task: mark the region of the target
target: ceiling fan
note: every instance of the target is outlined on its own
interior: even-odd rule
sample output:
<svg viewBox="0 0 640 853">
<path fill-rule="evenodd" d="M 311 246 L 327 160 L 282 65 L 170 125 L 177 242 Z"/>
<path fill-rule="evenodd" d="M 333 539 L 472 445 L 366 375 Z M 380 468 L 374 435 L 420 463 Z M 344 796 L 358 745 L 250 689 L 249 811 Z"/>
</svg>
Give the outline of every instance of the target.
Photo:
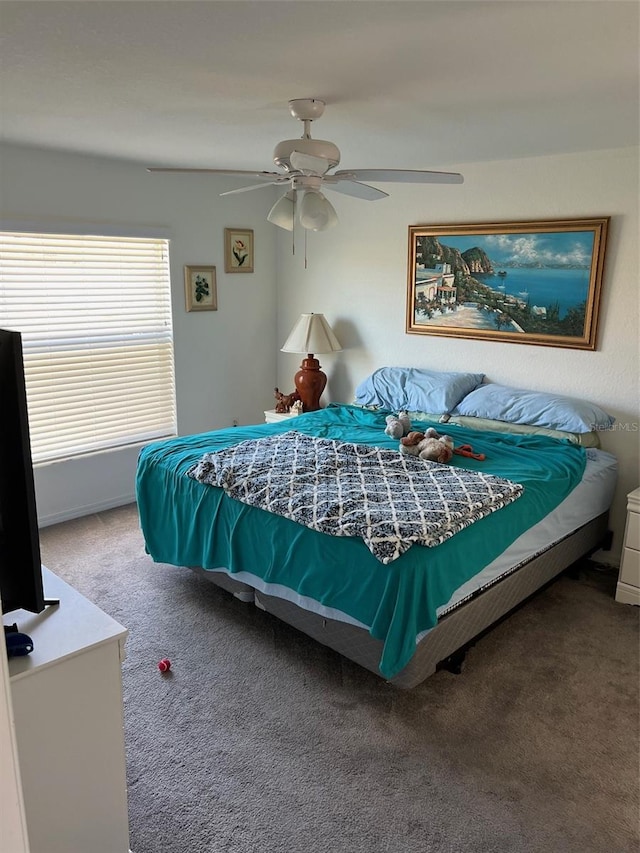
<svg viewBox="0 0 640 853">
<path fill-rule="evenodd" d="M 337 224 L 337 215 L 332 205 L 321 192 L 321 188 L 372 201 L 389 196 L 386 192 L 363 182 L 367 181 L 405 183 L 463 183 L 463 177 L 460 173 L 432 171 L 392 169 L 356 169 L 333 171 L 340 162 L 340 150 L 331 142 L 312 138 L 310 132 L 311 122 L 321 117 L 325 108 L 325 101 L 313 98 L 289 100 L 289 108 L 292 115 L 304 124 L 302 138 L 282 141 L 276 145 L 272 159 L 281 172 L 189 168 L 149 167 L 149 172 L 183 172 L 252 177 L 261 182 L 222 193 L 222 197 L 275 185 L 288 185 L 289 189 L 272 207 L 267 217 L 271 223 L 293 232 L 297 212 L 301 226 L 307 230 L 322 231 Z M 299 194 L 300 203 L 297 211 Z"/>
</svg>

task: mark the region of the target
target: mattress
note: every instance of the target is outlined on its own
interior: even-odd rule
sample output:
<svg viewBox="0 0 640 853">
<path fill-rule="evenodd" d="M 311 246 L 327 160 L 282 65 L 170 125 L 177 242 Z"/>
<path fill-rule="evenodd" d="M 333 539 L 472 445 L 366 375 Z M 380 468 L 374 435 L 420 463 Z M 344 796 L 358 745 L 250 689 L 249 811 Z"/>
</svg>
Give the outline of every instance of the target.
<svg viewBox="0 0 640 853">
<path fill-rule="evenodd" d="M 606 512 L 610 507 L 617 481 L 617 458 L 602 450 L 589 449 L 582 479 L 567 498 L 549 514 L 517 539 L 493 561 L 453 592 L 448 602 L 437 609 L 438 619 L 475 595 L 508 575 L 526 562 L 545 551 L 573 531 Z M 253 590 L 293 603 L 303 609 L 325 618 L 367 629 L 370 627 L 336 608 L 328 607 L 308 596 L 299 595 L 295 590 L 281 584 L 267 583 L 259 576 L 246 570 L 233 574 L 234 583 L 226 586 L 234 595 L 244 601 L 253 601 Z M 210 573 L 227 576 L 226 568 L 219 567 L 206 570 Z M 416 637 L 418 641 L 429 632 L 423 632 Z"/>
<path fill-rule="evenodd" d="M 617 458 L 603 450 L 587 449 L 587 460 L 581 481 L 564 501 L 543 519 L 519 537 L 499 556 L 454 592 L 447 603 L 438 608 L 437 612 L 440 617 L 473 595 L 506 576 L 527 561 L 541 553 L 573 531 L 607 511 L 611 505 L 617 481 Z"/>
</svg>

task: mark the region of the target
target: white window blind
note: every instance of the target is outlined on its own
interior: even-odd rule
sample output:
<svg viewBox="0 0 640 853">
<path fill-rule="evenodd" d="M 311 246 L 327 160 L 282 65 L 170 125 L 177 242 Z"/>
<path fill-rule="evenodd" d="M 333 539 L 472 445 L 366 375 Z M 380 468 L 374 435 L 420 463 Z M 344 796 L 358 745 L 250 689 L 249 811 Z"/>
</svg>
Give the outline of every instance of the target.
<svg viewBox="0 0 640 853">
<path fill-rule="evenodd" d="M 0 234 L 0 326 L 22 333 L 33 463 L 49 461 L 151 440 L 176 434 L 176 416 L 168 241 L 159 239 L 4 232 Z"/>
</svg>

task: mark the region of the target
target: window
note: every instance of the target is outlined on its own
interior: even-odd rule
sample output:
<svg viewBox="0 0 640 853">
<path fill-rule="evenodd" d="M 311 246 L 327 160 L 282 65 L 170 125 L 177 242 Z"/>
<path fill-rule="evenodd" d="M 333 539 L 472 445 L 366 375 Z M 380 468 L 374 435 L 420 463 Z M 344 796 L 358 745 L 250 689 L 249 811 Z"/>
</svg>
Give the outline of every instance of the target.
<svg viewBox="0 0 640 853">
<path fill-rule="evenodd" d="M 33 463 L 52 461 L 111 448 L 117 448 L 176 434 L 176 417 L 168 243 L 167 239 L 5 232 L 0 234 L 0 326 L 22 332 Z"/>
</svg>

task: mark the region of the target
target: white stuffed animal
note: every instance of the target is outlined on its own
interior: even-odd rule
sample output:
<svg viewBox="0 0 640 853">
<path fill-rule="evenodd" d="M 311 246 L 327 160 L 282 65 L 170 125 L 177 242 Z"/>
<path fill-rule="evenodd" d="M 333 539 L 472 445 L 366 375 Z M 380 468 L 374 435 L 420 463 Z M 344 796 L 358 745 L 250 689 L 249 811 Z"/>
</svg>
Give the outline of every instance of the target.
<svg viewBox="0 0 640 853">
<path fill-rule="evenodd" d="M 411 423 L 407 411 L 400 411 L 397 416 L 393 415 L 388 415 L 386 418 L 386 423 L 385 434 L 393 438 L 401 438 L 407 435 L 411 430 Z"/>
</svg>

